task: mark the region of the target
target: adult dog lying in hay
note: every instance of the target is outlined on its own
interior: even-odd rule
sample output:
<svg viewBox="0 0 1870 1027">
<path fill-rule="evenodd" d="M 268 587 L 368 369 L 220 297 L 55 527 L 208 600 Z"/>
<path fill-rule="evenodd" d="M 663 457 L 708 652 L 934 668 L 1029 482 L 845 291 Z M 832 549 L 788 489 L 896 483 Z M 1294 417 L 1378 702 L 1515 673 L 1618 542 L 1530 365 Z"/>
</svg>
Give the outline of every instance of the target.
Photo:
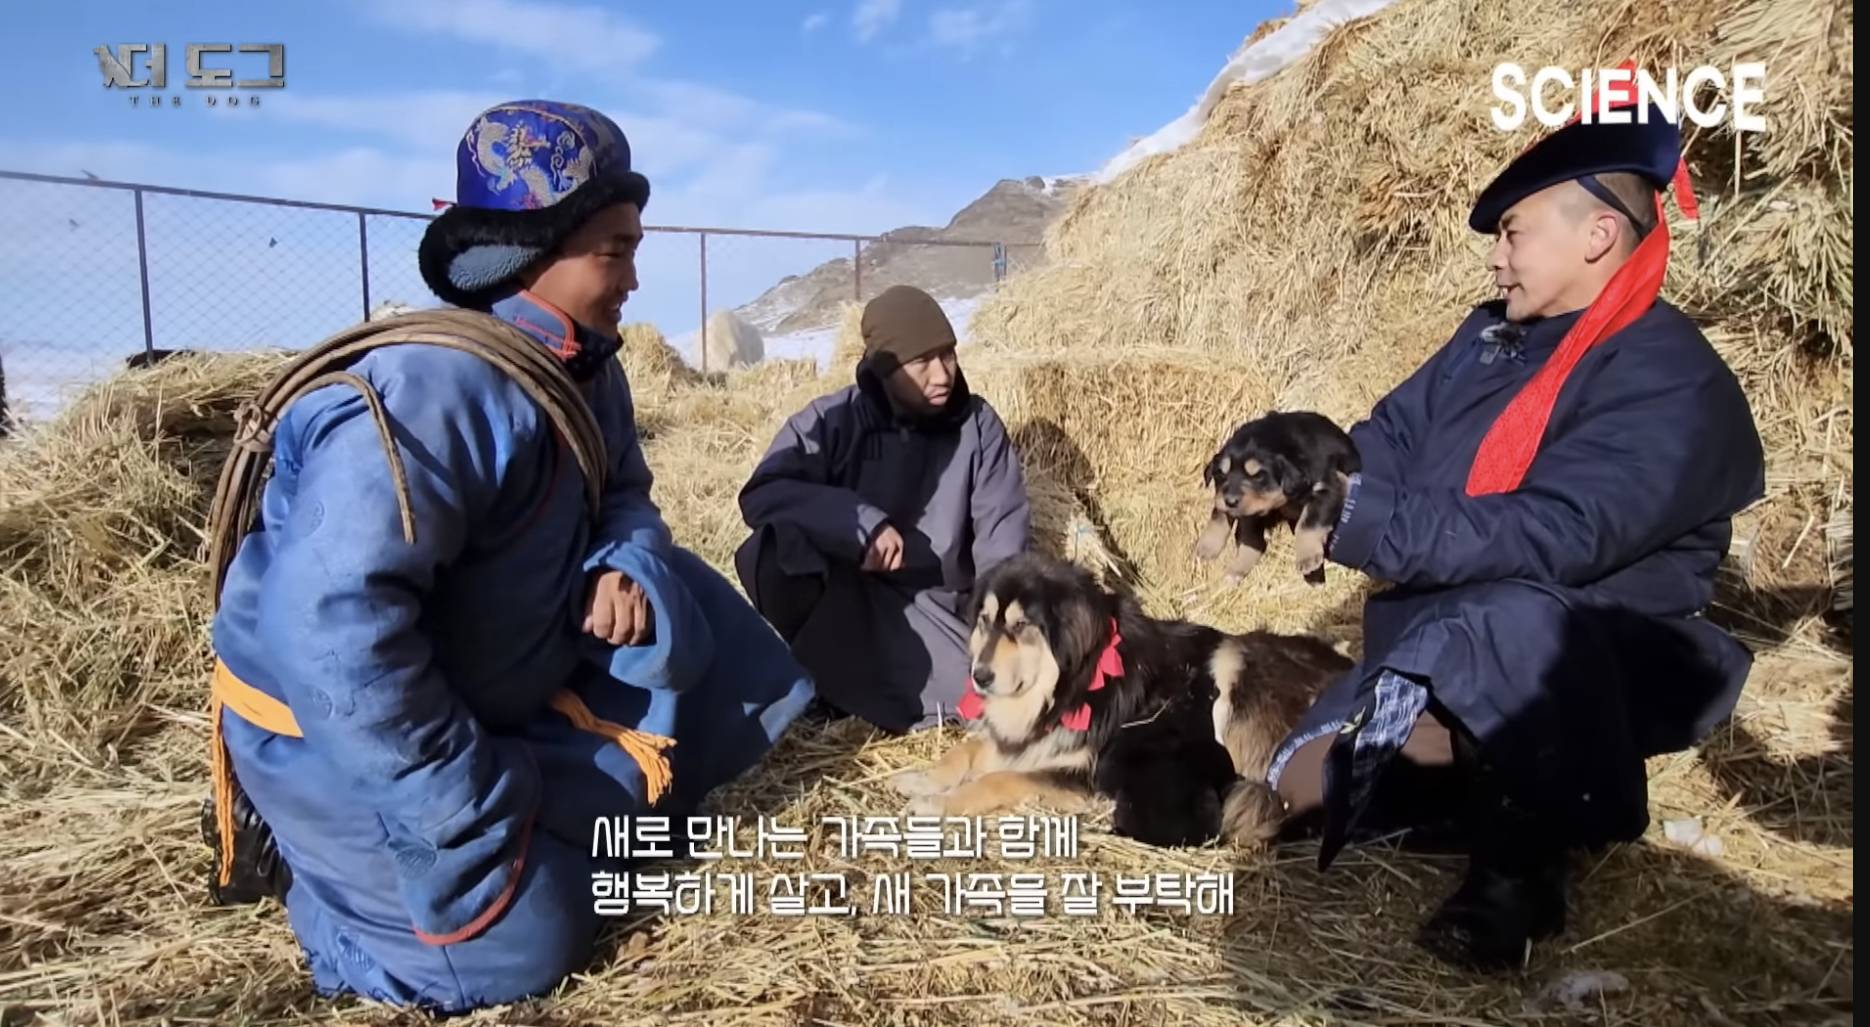
<svg viewBox="0 0 1870 1027">
<path fill-rule="evenodd" d="M 1322 640 L 1261 632 L 1233 635 L 1208 626 L 1149 618 L 1132 598 L 1104 590 L 1084 569 L 1032 553 L 999 564 L 980 584 L 972 606 L 971 682 L 959 713 L 976 724 L 969 738 L 929 767 L 897 773 L 891 783 L 911 798 L 910 815 L 965 816 L 986 814 L 1035 798 L 1073 809 L 1099 791 L 1118 800 L 1118 831 L 1152 844 L 1199 844 L 1220 836 L 1236 842 L 1261 843 L 1277 833 L 1285 807 L 1263 781 L 1272 752 L 1324 687 L 1351 666 Z M 1225 752 L 1226 772 L 1214 773 L 1214 746 Z"/>
</svg>

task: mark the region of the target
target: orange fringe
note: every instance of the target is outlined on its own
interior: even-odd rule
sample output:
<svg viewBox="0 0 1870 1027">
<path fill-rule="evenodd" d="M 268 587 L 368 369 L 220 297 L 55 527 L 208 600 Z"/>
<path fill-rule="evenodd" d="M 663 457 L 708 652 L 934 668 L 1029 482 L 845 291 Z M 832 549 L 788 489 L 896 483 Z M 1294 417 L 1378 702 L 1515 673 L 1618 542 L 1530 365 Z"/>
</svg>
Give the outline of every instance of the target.
<svg viewBox="0 0 1870 1027">
<path fill-rule="evenodd" d="M 211 684 L 211 777 L 220 851 L 220 885 L 229 884 L 234 856 L 233 823 L 233 773 L 221 730 L 223 707 L 256 726 L 280 735 L 304 737 L 289 707 L 236 677 L 220 660 L 216 661 Z M 655 805 L 673 784 L 673 770 L 664 751 L 676 744 L 674 739 L 636 730 L 598 717 L 570 689 L 562 689 L 551 697 L 550 706 L 568 718 L 577 729 L 607 738 L 625 750 L 644 772 L 648 803 Z"/>
<path fill-rule="evenodd" d="M 668 758 L 662 751 L 676 744 L 674 739 L 636 730 L 599 718 L 593 714 L 577 694 L 568 689 L 562 689 L 551 698 L 550 705 L 569 719 L 577 729 L 607 737 L 625 750 L 644 772 L 648 801 L 652 805 L 658 802 L 672 784 L 673 774 Z"/>
</svg>

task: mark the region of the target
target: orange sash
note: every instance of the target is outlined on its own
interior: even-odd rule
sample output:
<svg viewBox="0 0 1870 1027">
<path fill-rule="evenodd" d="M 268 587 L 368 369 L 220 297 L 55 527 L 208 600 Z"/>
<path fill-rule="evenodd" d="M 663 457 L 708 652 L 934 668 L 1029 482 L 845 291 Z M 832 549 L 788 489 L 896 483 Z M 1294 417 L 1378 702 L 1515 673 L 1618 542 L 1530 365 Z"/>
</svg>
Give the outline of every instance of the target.
<svg viewBox="0 0 1870 1027">
<path fill-rule="evenodd" d="M 304 736 L 289 706 L 238 678 L 217 658 L 211 680 L 211 775 L 220 847 L 220 884 L 230 883 L 233 859 L 233 799 L 231 762 L 223 741 L 221 726 L 223 707 L 265 731 L 300 739 Z M 672 769 L 664 750 L 674 745 L 676 740 L 631 728 L 596 717 L 576 693 L 562 688 L 549 700 L 552 708 L 568 718 L 577 729 L 608 738 L 628 752 L 644 773 L 647 799 L 654 806 L 672 785 Z"/>
</svg>

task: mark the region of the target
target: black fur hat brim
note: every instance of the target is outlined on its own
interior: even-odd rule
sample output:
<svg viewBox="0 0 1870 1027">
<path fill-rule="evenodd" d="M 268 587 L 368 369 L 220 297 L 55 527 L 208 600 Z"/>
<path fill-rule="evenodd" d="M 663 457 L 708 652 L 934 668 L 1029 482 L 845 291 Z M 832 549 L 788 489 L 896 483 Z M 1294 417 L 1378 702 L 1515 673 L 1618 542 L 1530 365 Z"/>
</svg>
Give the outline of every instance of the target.
<svg viewBox="0 0 1870 1027">
<path fill-rule="evenodd" d="M 459 307 L 485 310 L 524 271 L 557 249 L 580 226 L 601 210 L 618 203 L 633 203 L 641 210 L 646 208 L 650 191 L 648 179 L 634 171 L 589 181 L 552 206 L 518 212 L 452 205 L 428 225 L 418 248 L 418 265 L 425 283 L 441 300 Z"/>
</svg>

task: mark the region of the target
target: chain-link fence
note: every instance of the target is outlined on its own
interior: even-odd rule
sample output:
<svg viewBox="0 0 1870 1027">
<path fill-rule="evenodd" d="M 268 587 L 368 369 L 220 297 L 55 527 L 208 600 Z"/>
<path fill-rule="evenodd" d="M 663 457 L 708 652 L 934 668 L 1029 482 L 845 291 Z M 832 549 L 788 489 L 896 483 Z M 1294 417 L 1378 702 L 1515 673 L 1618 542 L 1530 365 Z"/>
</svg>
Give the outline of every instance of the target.
<svg viewBox="0 0 1870 1027">
<path fill-rule="evenodd" d="M 16 419 L 49 418 L 79 387 L 115 373 L 141 353 L 148 360 L 168 351 L 304 347 L 387 307 L 438 305 L 417 270 L 416 247 L 432 215 L 4 171 L 10 202 L 0 206 L 0 405 Z M 733 322 L 756 329 L 766 356 L 829 360 L 845 302 L 861 302 L 893 283 L 916 284 L 941 298 L 960 332 L 974 307 L 999 281 L 1040 257 L 1036 242 L 934 238 L 919 230 L 880 237 L 649 225 L 638 262 L 641 287 L 625 309 L 625 320 L 655 323 L 690 363 L 704 367 L 737 357 L 721 333 L 745 335 Z"/>
</svg>

